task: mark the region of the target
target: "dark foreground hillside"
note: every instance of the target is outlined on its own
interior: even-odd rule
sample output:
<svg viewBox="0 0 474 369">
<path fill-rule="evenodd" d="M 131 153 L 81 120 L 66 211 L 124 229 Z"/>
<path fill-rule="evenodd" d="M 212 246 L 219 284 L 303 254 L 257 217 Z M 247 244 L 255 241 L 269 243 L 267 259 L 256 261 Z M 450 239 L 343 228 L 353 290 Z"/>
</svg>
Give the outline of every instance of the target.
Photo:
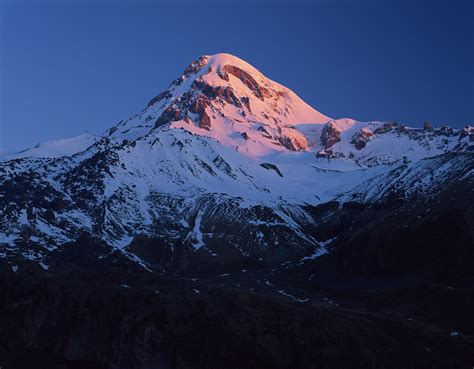
<svg viewBox="0 0 474 369">
<path fill-rule="evenodd" d="M 468 368 L 472 365 L 474 343 L 472 326 L 458 336 L 453 336 L 449 329 L 418 316 L 412 318 L 403 311 L 378 308 L 400 297 L 407 305 L 416 302 L 418 291 L 421 304 L 436 303 L 436 298 L 443 299 L 453 298 L 461 302 L 468 299 L 471 309 L 474 296 L 472 288 L 450 294 L 439 286 L 420 291 L 406 289 L 403 297 L 388 291 L 377 294 L 367 294 L 367 300 L 375 300 L 372 309 L 354 308 L 346 302 L 341 306 L 326 306 L 317 293 L 311 303 L 299 303 L 263 292 L 255 293 L 232 287 L 222 287 L 211 282 L 205 284 L 176 278 L 130 278 L 128 288 L 123 285 L 117 276 L 94 273 L 65 274 L 52 276 L 48 273 L 38 276 L 3 274 L 2 281 L 0 326 L 2 331 L 0 356 L 3 368 L 345 368 Z"/>
<path fill-rule="evenodd" d="M 472 207 L 461 194 L 470 194 L 468 189 L 461 187 L 427 205 L 414 202 L 394 206 L 372 207 L 345 204 L 337 218 L 321 227 L 320 232 L 337 232 L 339 236 L 330 253 L 313 260 L 287 262 L 278 267 L 252 266 L 241 271 L 209 277 L 211 270 L 195 272 L 189 267 L 184 274 L 147 272 L 121 254 L 112 253 L 102 259 L 95 256 L 104 247 L 87 238 L 57 254 L 57 262 L 46 271 L 33 262 L 19 261 L 16 273 L 6 261 L 1 265 L 0 294 L 0 366 L 10 369 L 109 368 L 217 369 L 312 368 L 318 369 L 367 368 L 401 369 L 414 368 L 472 368 L 474 361 L 474 300 Z M 311 210 L 325 213 L 335 204 Z"/>
</svg>

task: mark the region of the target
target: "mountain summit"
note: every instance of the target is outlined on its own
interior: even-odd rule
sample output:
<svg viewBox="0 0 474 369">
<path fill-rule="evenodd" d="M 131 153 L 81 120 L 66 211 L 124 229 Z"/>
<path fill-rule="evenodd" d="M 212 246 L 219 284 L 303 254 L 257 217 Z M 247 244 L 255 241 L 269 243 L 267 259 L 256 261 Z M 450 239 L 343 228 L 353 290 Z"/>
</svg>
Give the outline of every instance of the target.
<svg viewBox="0 0 474 369">
<path fill-rule="evenodd" d="M 125 135 L 133 139 L 153 129 L 168 125 L 174 128 L 183 128 L 194 133 L 212 137 L 229 146 L 244 146 L 246 151 L 258 152 L 265 148 L 274 148 L 274 145 L 280 145 L 292 150 L 306 149 L 308 145 L 305 136 L 298 131 L 295 126 L 308 123 L 325 123 L 331 119 L 318 112 L 298 97 L 295 93 L 283 86 L 270 80 L 248 63 L 230 54 L 217 54 L 212 56 L 202 56 L 188 66 L 180 77 L 172 82 L 168 88 L 152 99 L 139 117 L 122 123 L 108 131 L 112 135 Z M 243 145 L 239 136 L 251 141 Z M 141 117 L 145 117 L 146 124 L 143 124 Z"/>
<path fill-rule="evenodd" d="M 191 103 L 191 109 L 200 113 L 200 103 L 214 101 L 220 104 L 220 108 L 224 107 L 230 118 L 239 117 L 266 123 L 294 124 L 303 123 L 323 123 L 329 121 L 329 118 L 318 112 L 301 100 L 294 92 L 267 78 L 251 65 L 240 59 L 229 54 L 218 54 L 211 56 L 202 56 L 186 68 L 184 72 L 177 80 L 173 81 L 170 87 L 150 102 L 149 107 L 161 99 L 168 96 L 170 100 L 186 100 L 192 97 L 196 98 Z M 200 121 L 196 123 L 208 127 L 205 122 Z M 211 111 L 218 107 L 212 106 Z"/>
</svg>

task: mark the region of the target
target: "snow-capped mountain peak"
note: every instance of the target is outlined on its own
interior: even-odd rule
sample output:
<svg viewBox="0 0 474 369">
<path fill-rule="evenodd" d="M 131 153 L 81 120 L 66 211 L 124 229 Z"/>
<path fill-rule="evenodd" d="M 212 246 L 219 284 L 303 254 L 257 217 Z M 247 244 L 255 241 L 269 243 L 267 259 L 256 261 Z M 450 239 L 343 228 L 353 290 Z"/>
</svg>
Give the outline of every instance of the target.
<svg viewBox="0 0 474 369">
<path fill-rule="evenodd" d="M 172 83 L 169 90 L 174 98 L 181 98 L 189 91 L 202 93 L 204 98 L 211 99 L 221 98 L 226 102 L 238 108 L 244 108 L 238 112 L 244 116 L 250 116 L 263 122 L 271 120 L 286 124 L 311 123 L 324 123 L 331 119 L 318 112 L 302 100 L 293 92 L 287 88 L 269 79 L 251 65 L 239 58 L 229 54 L 221 53 L 212 56 L 206 55 L 199 58 L 188 66 L 180 77 Z"/>
<path fill-rule="evenodd" d="M 309 146 L 307 138 L 297 127 L 301 125 L 314 124 L 320 125 L 331 119 L 320 113 L 306 103 L 289 89 L 267 78 L 253 66 L 234 56 L 222 53 L 210 56 L 202 56 L 188 66 L 180 77 L 172 82 L 169 87 L 152 99 L 142 113 L 108 130 L 109 135 L 121 138 L 133 139 L 144 136 L 157 129 L 182 128 L 194 134 L 211 137 L 228 147 L 235 147 L 251 156 L 259 155 L 271 151 L 296 150 L 306 150 Z"/>
</svg>

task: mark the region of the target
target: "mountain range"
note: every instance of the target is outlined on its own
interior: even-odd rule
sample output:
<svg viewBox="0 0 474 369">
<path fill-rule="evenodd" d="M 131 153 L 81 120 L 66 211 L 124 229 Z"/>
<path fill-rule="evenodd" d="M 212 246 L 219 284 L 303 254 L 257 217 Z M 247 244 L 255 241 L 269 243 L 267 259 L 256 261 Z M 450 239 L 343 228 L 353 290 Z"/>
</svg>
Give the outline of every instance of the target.
<svg viewBox="0 0 474 369">
<path fill-rule="evenodd" d="M 184 69 L 183 74 L 149 101 L 141 112 L 117 123 L 100 135 L 84 134 L 77 137 L 41 143 L 31 149 L 0 155 L 0 261 L 3 284 L 0 325 L 6 334 L 0 341 L 0 359 L 14 367 L 28 367 L 33 361 L 49 367 L 134 368 L 339 368 L 343 367 L 366 368 L 471 367 L 473 362 L 474 254 L 474 127 L 410 128 L 401 123 L 330 118 L 311 107 L 289 89 L 273 81 L 241 59 L 228 54 L 203 55 Z M 85 316 L 92 322 L 83 325 Z"/>
</svg>

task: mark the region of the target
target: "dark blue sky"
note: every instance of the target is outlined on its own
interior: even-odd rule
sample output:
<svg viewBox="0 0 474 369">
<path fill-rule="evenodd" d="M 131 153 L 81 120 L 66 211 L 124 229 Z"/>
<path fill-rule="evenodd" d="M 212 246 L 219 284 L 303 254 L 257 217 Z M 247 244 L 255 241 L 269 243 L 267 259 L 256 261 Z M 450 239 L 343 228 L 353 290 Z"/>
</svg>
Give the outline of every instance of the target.
<svg viewBox="0 0 474 369">
<path fill-rule="evenodd" d="M 45 140 L 78 135 L 85 131 L 100 133 L 121 119 L 140 111 L 149 100 L 179 75 L 187 64 L 202 54 L 232 53 L 251 63 L 269 77 L 291 88 L 316 109 L 332 117 L 351 117 L 361 120 L 391 120 L 418 126 L 426 119 L 437 125 L 448 124 L 458 127 L 474 122 L 474 68 L 473 1 L 328 1 L 317 1 L 297 4 L 293 1 L 266 1 L 256 5 L 251 2 L 224 1 L 154 5 L 148 2 L 129 3 L 106 1 L 92 3 L 76 2 L 65 5 L 30 0 L 18 3 L 0 2 L 0 65 L 1 69 L 0 150 L 20 149 Z"/>
</svg>

